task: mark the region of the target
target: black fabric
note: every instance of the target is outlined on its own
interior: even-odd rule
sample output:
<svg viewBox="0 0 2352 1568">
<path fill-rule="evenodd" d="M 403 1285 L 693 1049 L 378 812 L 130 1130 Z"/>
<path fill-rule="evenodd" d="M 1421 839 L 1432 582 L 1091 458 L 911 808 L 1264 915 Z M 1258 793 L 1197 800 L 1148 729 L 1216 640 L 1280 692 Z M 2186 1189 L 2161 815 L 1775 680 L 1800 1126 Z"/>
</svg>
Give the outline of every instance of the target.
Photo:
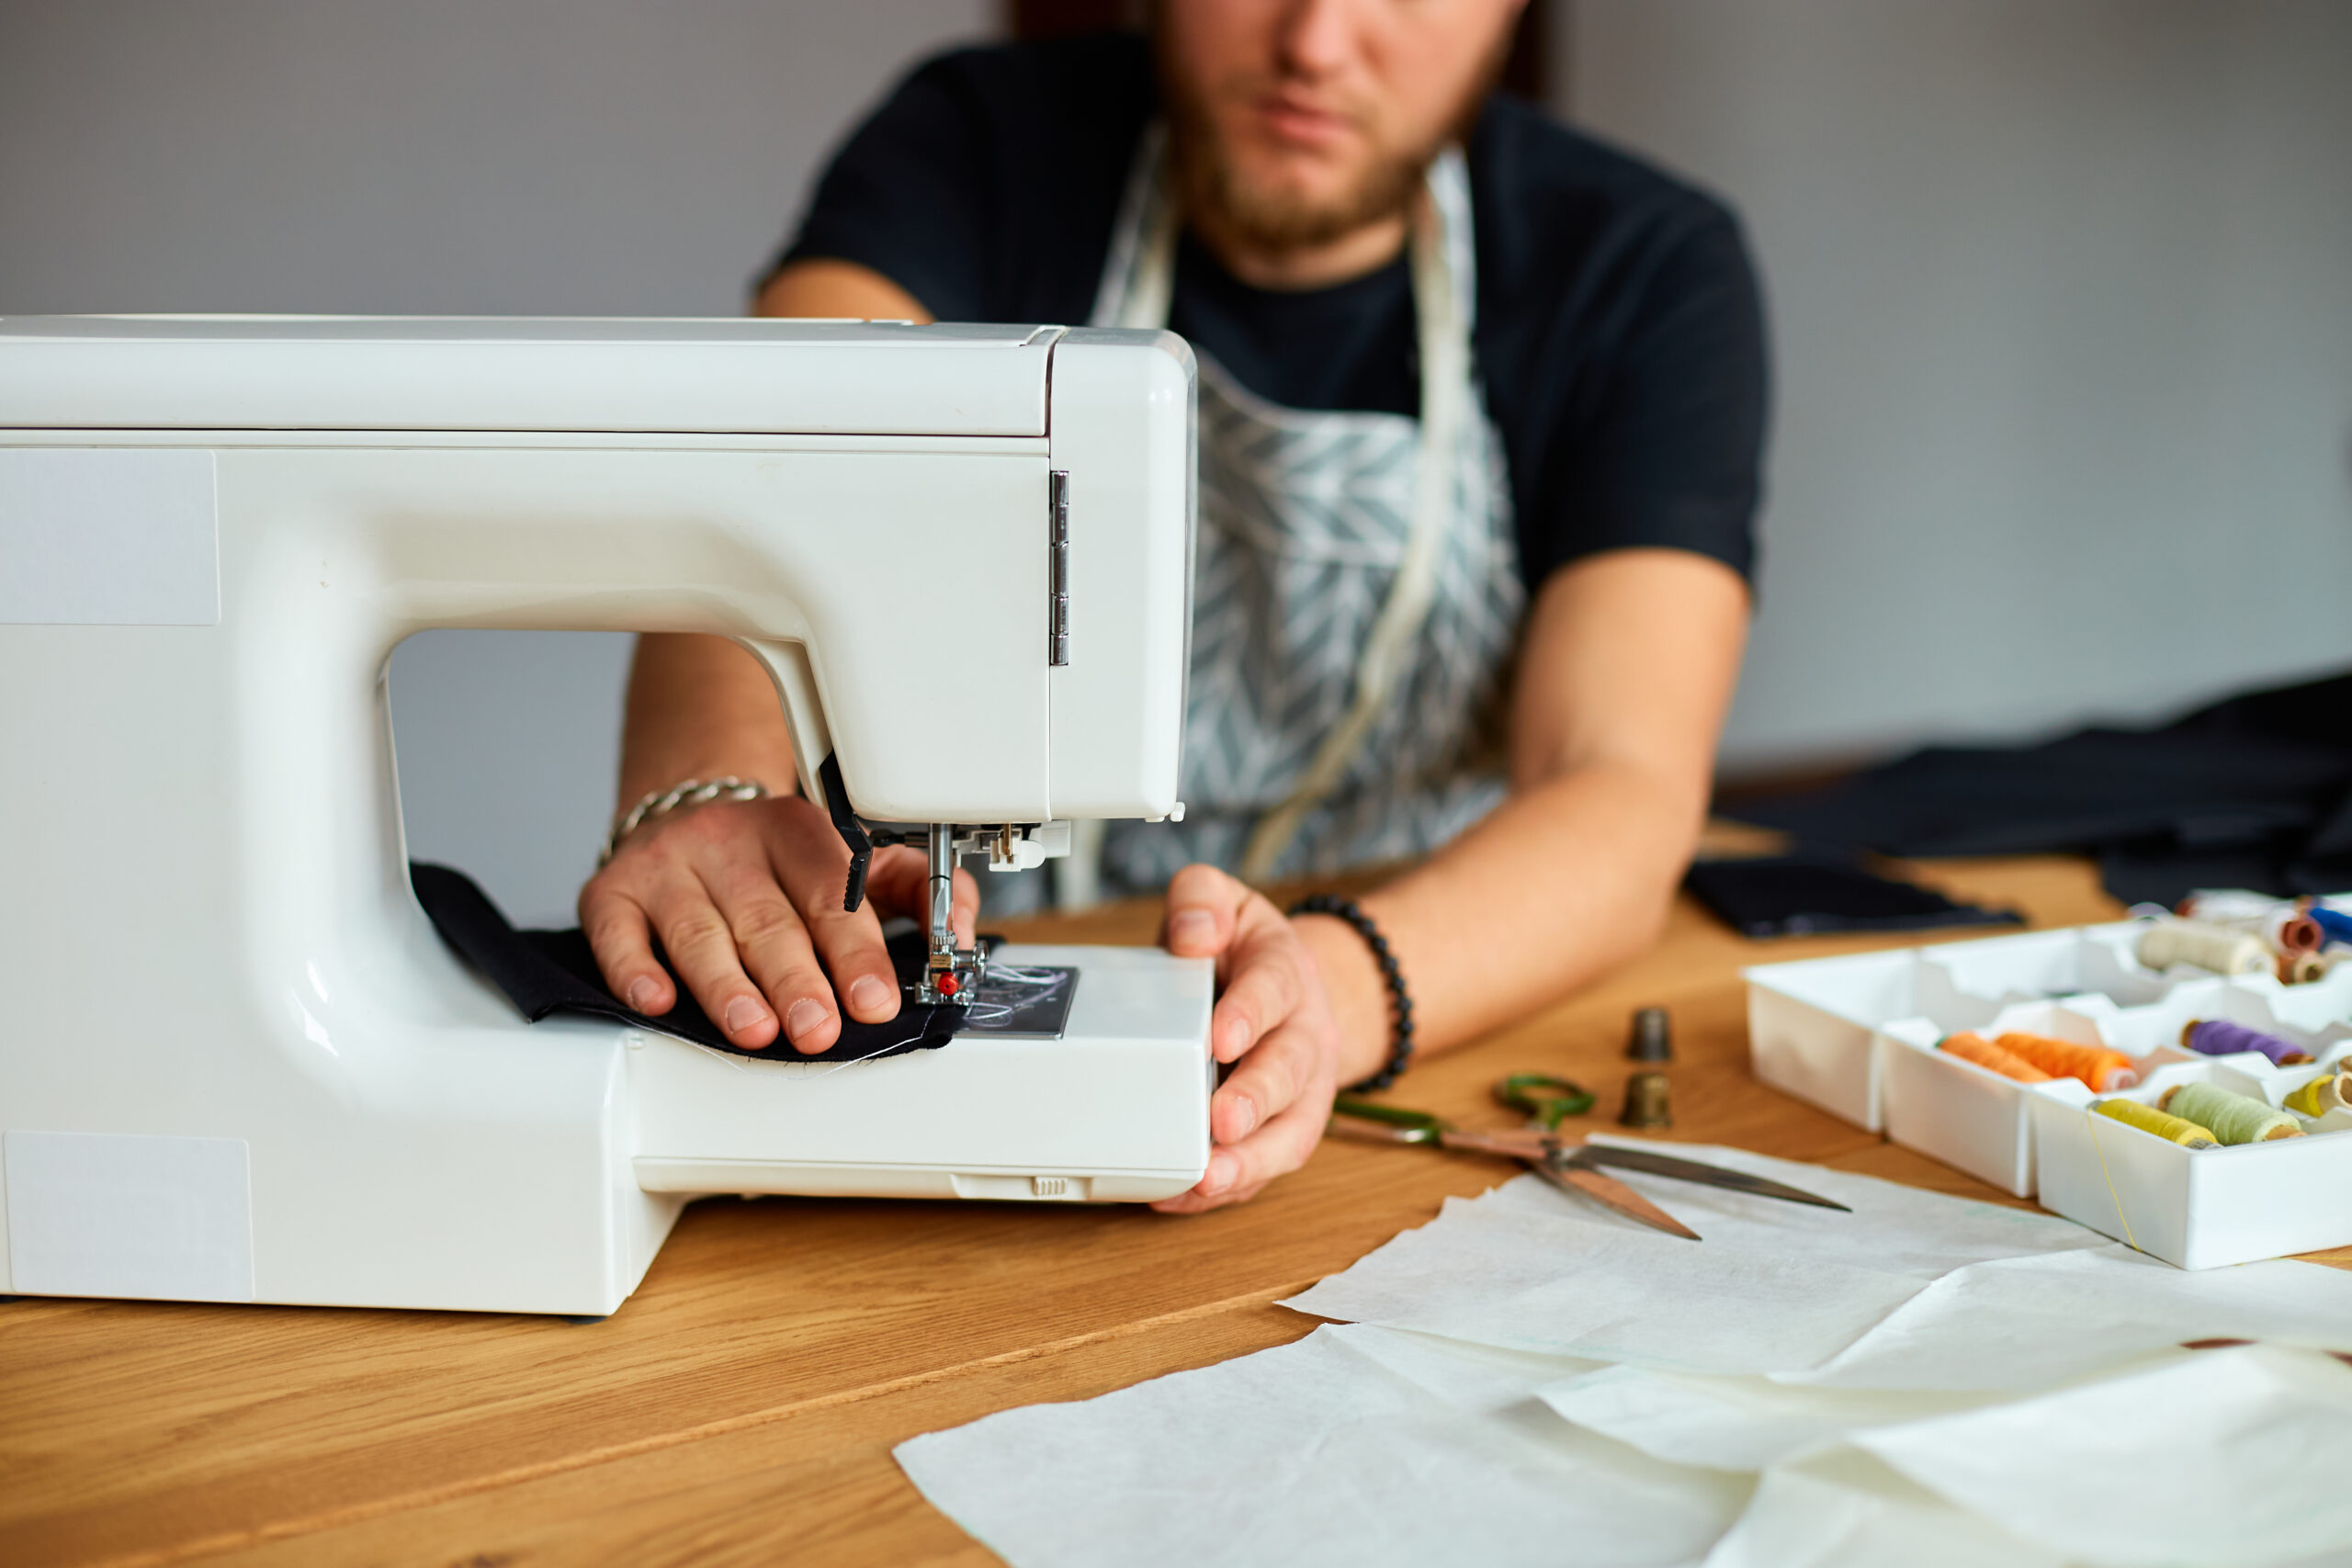
<svg viewBox="0 0 2352 1568">
<path fill-rule="evenodd" d="M 1724 814 L 1821 844 L 1860 846 L 1905 857 L 2070 852 L 2095 854 L 2109 891 L 2122 901 L 2172 904 L 2195 887 L 2242 886 L 2285 896 L 2352 887 L 2352 675 L 2240 695 L 2152 729 L 2090 728 L 2042 745 L 2004 749 L 1933 747 L 1815 791 L 1723 805 Z"/>
<path fill-rule="evenodd" d="M 1815 854 L 1696 862 L 1685 875 L 1686 887 L 1724 922 L 1747 937 L 1760 938 L 1845 931 L 1909 931 L 1963 926 L 2007 926 L 2025 923 L 2016 911 L 1960 904 L 1928 887 L 1880 876 L 1841 857 Z"/>
<path fill-rule="evenodd" d="M 1509 466 L 1523 575 L 1532 591 L 1562 564 L 1610 548 L 1654 545 L 1697 551 L 1751 575 L 1766 396 L 1766 342 L 1758 291 L 1736 220 L 1720 202 L 1500 94 L 1485 106 L 1466 143 L 1478 271 L 1474 357 Z M 941 320 L 1083 323 L 1091 310 L 1130 164 L 1157 98 L 1148 45 L 1130 35 L 962 50 L 921 65 L 851 137 L 820 181 L 798 232 L 776 264 L 818 256 L 856 262 L 893 278 Z M 1276 292 L 1245 286 L 1189 240 L 1181 248 L 1170 325 L 1252 391 L 1287 408 L 1418 412 L 1410 283 L 1404 260 L 1329 289 Z"/>
<path fill-rule="evenodd" d="M 841 1037 L 822 1054 L 803 1055 L 780 1038 L 764 1050 L 748 1051 L 735 1045 L 706 1017 L 682 983 L 673 1012 L 659 1018 L 636 1013 L 605 987 L 585 936 L 579 929 L 515 931 L 478 886 L 459 871 L 428 863 L 412 862 L 409 869 L 416 897 L 444 939 L 504 993 L 527 1020 L 535 1023 L 559 1010 L 590 1014 L 681 1037 L 713 1049 L 763 1060 L 819 1062 L 874 1059 L 945 1045 L 956 1032 L 959 1009 L 904 1003 L 898 1017 L 886 1024 L 868 1024 L 842 1016 Z M 922 964 L 922 936 L 917 932 L 911 944 L 894 939 L 891 953 L 902 976 Z"/>
</svg>

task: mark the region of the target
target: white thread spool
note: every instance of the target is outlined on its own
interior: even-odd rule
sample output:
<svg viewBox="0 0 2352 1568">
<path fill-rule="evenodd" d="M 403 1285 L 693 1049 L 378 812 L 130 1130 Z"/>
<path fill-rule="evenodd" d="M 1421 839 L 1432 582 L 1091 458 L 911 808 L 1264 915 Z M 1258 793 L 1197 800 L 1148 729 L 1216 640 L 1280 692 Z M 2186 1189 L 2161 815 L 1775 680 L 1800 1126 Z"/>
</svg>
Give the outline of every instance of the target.
<svg viewBox="0 0 2352 1568">
<path fill-rule="evenodd" d="M 2222 975 L 2233 976 L 2272 971 L 2273 962 L 2264 942 L 2253 934 L 2192 921 L 2174 919 L 2158 922 L 2141 935 L 2134 952 L 2139 962 L 2147 968 L 2161 971 L 2177 964 L 2187 964 Z"/>
<path fill-rule="evenodd" d="M 2195 924 L 2247 931 L 2260 938 L 2281 963 L 2280 976 L 2286 979 L 2289 966 L 2298 955 L 2318 951 L 2325 943 L 2323 934 L 2296 902 L 2239 890 L 2215 891 L 2194 892 L 2176 911 L 2178 917 Z"/>
</svg>

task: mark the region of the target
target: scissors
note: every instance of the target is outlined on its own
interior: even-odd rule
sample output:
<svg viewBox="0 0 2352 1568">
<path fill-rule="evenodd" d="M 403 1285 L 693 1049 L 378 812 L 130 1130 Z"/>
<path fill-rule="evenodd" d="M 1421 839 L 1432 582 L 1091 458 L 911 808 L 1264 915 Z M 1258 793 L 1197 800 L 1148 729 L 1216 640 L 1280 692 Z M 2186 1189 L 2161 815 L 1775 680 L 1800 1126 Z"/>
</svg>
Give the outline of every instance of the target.
<svg viewBox="0 0 2352 1568">
<path fill-rule="evenodd" d="M 1495 1085 L 1496 1099 L 1508 1107 L 1531 1112 L 1530 1125 L 1487 1133 L 1460 1128 L 1433 1114 L 1349 1096 L 1339 1097 L 1329 1129 L 1333 1134 L 1374 1142 L 1423 1145 L 1521 1159 L 1539 1177 L 1562 1190 L 1585 1196 L 1628 1218 L 1670 1235 L 1698 1241 L 1699 1235 L 1601 1168 L 1608 1167 L 1696 1182 L 1734 1191 L 1850 1213 L 1848 1206 L 1782 1183 L 1646 1149 L 1561 1137 L 1555 1129 L 1561 1118 L 1590 1109 L 1592 1097 L 1566 1080 L 1537 1074 L 1513 1074 Z"/>
</svg>

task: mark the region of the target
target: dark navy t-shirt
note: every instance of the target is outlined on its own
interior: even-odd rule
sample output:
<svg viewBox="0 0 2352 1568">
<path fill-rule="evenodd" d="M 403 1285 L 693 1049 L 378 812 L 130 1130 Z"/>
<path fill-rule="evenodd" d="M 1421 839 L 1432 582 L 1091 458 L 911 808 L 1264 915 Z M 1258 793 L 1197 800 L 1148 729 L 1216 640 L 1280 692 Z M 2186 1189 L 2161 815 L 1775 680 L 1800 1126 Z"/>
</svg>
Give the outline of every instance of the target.
<svg viewBox="0 0 2352 1568">
<path fill-rule="evenodd" d="M 1751 575 L 1767 389 L 1765 335 L 1758 288 L 1736 220 L 1719 201 L 1499 94 L 1484 107 L 1465 144 L 1476 250 L 1475 366 L 1508 463 L 1522 571 L 1531 592 L 1563 564 L 1611 548 L 1659 546 L 1693 550 Z M 1083 324 L 1091 311 L 1132 161 L 1158 106 L 1148 44 L 1130 34 L 957 51 L 921 65 L 846 142 L 821 180 L 799 231 L 776 264 L 818 257 L 856 262 L 892 278 L 938 320 Z M 1410 278 L 1405 258 L 1329 288 L 1280 292 L 1242 284 L 1187 235 L 1180 249 L 1169 324 L 1257 396 L 1293 409 L 1418 412 L 1419 398 Z"/>
</svg>

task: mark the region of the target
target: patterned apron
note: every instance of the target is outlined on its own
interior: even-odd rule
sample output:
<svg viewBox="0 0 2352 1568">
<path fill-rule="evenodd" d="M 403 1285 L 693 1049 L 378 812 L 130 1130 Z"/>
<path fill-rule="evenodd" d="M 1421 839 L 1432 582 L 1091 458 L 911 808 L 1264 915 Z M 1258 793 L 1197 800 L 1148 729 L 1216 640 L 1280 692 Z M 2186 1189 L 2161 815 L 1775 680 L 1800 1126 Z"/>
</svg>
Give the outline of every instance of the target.
<svg viewBox="0 0 2352 1568">
<path fill-rule="evenodd" d="M 1524 603 L 1499 437 L 1486 416 L 1470 360 L 1476 276 L 1467 177 L 1459 152 L 1449 149 L 1431 167 L 1408 237 L 1422 378 L 1420 416 L 1288 410 L 1252 395 L 1206 355 L 1199 356 L 1199 510 L 1189 694 L 1181 779 L 1188 813 L 1182 823 L 1112 822 L 1097 836 L 1101 895 L 1156 891 L 1183 864 L 1206 861 L 1261 882 L 1421 854 L 1455 836 L 1502 799 L 1498 705 Z M 1124 202 L 1091 324 L 1154 328 L 1167 324 L 1180 223 L 1164 173 L 1164 133 L 1146 136 Z M 1085 845 L 1060 887 L 1065 904 L 1088 900 Z"/>
</svg>

